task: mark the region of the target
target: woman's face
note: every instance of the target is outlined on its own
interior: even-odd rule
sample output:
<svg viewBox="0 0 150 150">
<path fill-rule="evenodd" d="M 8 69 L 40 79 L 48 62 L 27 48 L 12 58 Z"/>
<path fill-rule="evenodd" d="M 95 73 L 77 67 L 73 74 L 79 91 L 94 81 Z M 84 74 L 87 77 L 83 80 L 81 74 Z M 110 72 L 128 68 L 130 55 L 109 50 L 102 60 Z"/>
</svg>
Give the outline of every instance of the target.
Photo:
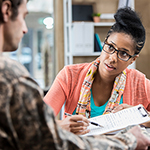
<svg viewBox="0 0 150 150">
<path fill-rule="evenodd" d="M 111 77 L 114 78 L 119 75 L 122 71 L 135 61 L 138 56 L 135 56 L 131 58 L 127 61 L 124 61 L 118 58 L 117 53 L 117 51 L 116 50 L 113 54 L 109 54 L 107 53 L 103 50 L 100 56 L 100 59 L 99 72 L 101 76 L 101 77 L 105 77 L 111 79 Z M 130 55 L 134 55 L 135 51 L 134 46 L 134 42 L 130 35 L 124 33 L 120 33 L 114 32 L 115 33 L 111 33 L 111 34 L 108 38 L 106 42 L 116 49 L 117 50 L 122 50 L 129 54 Z M 105 46 L 104 47 L 105 49 Z"/>
</svg>

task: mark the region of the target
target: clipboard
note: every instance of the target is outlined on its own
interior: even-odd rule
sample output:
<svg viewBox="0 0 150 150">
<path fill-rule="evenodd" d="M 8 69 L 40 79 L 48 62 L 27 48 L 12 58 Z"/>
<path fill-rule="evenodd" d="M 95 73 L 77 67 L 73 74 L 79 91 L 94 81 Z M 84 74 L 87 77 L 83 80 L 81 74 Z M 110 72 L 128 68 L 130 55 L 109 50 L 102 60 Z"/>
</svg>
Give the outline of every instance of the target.
<svg viewBox="0 0 150 150">
<path fill-rule="evenodd" d="M 88 119 L 91 121 L 93 121 L 97 123 L 102 125 L 103 127 L 104 128 L 100 127 L 94 126 L 90 124 L 88 127 L 89 130 L 90 128 L 90 132 L 82 136 L 89 136 L 94 135 L 107 134 L 113 132 L 117 132 L 115 131 L 121 130 L 125 128 L 130 125 L 139 125 L 146 122 L 150 121 L 150 118 L 148 113 L 144 107 L 142 106 L 144 105 L 139 104 L 139 105 L 128 108 L 115 113 L 113 113 L 102 115 Z"/>
<path fill-rule="evenodd" d="M 140 106 L 139 105 L 138 109 L 143 117 L 147 117 L 145 116 L 149 115 L 145 108 Z"/>
</svg>

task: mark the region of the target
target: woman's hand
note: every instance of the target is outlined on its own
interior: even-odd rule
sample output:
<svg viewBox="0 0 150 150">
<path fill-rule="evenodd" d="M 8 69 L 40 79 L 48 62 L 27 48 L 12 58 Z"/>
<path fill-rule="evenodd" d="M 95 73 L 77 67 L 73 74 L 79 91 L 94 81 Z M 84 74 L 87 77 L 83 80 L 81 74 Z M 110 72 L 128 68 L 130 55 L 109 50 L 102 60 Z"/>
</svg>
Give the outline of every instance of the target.
<svg viewBox="0 0 150 150">
<path fill-rule="evenodd" d="M 121 104 L 119 105 L 115 108 L 114 109 L 112 112 L 115 113 L 121 110 L 131 107 L 134 107 L 131 105 L 125 104 Z"/>
<path fill-rule="evenodd" d="M 89 122 L 87 118 L 81 115 L 74 115 L 72 116 L 67 116 L 65 119 L 61 120 L 57 120 L 57 123 L 64 129 L 74 133 L 75 134 L 80 135 L 85 134 L 89 132 L 89 130 L 87 130 L 87 126 L 89 125 Z"/>
</svg>

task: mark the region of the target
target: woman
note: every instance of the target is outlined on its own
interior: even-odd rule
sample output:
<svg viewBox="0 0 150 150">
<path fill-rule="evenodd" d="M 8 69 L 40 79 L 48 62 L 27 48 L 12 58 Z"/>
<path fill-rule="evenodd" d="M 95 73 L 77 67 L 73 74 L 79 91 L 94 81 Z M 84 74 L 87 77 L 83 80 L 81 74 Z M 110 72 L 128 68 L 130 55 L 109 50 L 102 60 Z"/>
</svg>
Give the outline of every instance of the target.
<svg viewBox="0 0 150 150">
<path fill-rule="evenodd" d="M 100 56 L 95 61 L 91 63 L 77 64 L 64 67 L 60 72 L 56 78 L 51 88 L 45 97 L 44 100 L 48 105 L 52 106 L 56 116 L 65 102 L 65 112 L 72 114 L 79 114 L 83 115 L 87 118 L 93 117 L 104 114 L 118 111 L 125 108 L 140 104 L 143 104 L 146 109 L 150 112 L 150 96 L 148 95 L 150 92 L 150 80 L 146 79 L 144 74 L 134 69 L 127 69 L 127 67 L 135 61 L 144 45 L 145 41 L 145 30 L 140 19 L 136 13 L 129 8 L 122 8 L 117 11 L 114 17 L 116 22 L 111 28 L 108 33 L 104 43 L 103 49 Z M 81 127 L 78 124 L 77 120 L 77 115 L 69 117 L 65 119 L 58 122 L 63 127 L 73 132 L 73 133 L 80 134 Z M 86 122 L 83 121 L 82 127 L 82 131 L 86 131 Z"/>
</svg>

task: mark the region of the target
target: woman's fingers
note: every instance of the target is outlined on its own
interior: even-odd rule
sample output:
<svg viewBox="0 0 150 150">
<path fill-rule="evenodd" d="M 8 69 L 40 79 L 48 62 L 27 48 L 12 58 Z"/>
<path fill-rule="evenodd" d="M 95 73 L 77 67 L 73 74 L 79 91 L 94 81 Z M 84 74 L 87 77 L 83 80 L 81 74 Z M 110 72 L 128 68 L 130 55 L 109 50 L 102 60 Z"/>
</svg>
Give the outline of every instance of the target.
<svg viewBox="0 0 150 150">
<path fill-rule="evenodd" d="M 89 130 L 84 130 L 76 132 L 73 134 L 82 135 L 87 133 L 91 130 L 88 129 Z"/>
<path fill-rule="evenodd" d="M 126 104 L 122 104 L 118 105 L 118 106 L 114 108 L 112 112 L 114 113 L 127 108 L 132 107 L 133 107 L 133 106 Z"/>
<path fill-rule="evenodd" d="M 74 122 L 76 121 L 71 121 L 70 123 L 70 127 L 87 127 L 89 125 L 83 121 L 78 121 Z"/>
<path fill-rule="evenodd" d="M 81 115 L 72 115 L 74 116 L 69 116 L 62 120 L 59 120 L 57 121 L 58 123 L 62 128 L 74 133 L 75 134 L 82 135 L 80 134 L 85 134 L 89 132 L 89 130 L 87 130 L 87 126 L 89 125 L 89 122 L 87 118 Z"/>
<path fill-rule="evenodd" d="M 85 126 L 86 123 L 88 125 L 89 124 L 89 120 L 85 117 L 81 115 L 74 115 L 70 117 L 70 120 L 76 122 L 80 122 L 78 123 L 83 122 Z"/>
<path fill-rule="evenodd" d="M 78 127 L 71 127 L 71 130 L 70 131 L 75 133 L 81 131 L 86 130 L 88 128 L 86 127 L 80 126 Z"/>
</svg>

